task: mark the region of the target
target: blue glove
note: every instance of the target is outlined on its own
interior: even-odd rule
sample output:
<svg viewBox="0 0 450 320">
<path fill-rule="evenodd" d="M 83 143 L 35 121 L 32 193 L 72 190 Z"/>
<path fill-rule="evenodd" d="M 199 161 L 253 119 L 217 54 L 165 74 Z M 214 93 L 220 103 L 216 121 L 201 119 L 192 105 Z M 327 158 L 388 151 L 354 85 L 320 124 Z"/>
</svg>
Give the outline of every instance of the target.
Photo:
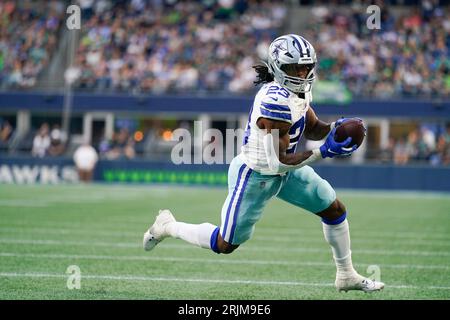
<svg viewBox="0 0 450 320">
<path fill-rule="evenodd" d="M 320 151 L 323 159 L 328 157 L 332 158 L 335 156 L 348 156 L 359 147 L 355 144 L 353 147 L 349 147 L 349 146 L 353 138 L 349 137 L 343 142 L 336 142 L 334 139 L 336 128 L 334 128 L 327 137 L 325 143 L 320 147 Z"/>
</svg>

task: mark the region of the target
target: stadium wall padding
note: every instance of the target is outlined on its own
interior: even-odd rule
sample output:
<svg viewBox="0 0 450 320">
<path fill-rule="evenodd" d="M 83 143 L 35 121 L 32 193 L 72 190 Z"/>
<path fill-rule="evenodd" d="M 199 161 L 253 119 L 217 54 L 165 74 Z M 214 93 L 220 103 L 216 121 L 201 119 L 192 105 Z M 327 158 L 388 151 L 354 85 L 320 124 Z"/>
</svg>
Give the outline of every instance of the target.
<svg viewBox="0 0 450 320">
<path fill-rule="evenodd" d="M 450 192 L 450 167 L 414 166 L 371 165 L 318 164 L 313 167 L 317 173 L 330 182 L 333 187 L 338 188 L 361 189 L 399 190 L 438 191 Z M 175 165 L 168 162 L 162 163 L 134 160 L 120 160 L 112 161 L 100 160 L 96 168 L 94 177 L 96 181 L 108 183 L 154 183 L 192 185 L 206 185 L 225 186 L 227 182 L 227 165 Z M 0 183 L 43 183 L 47 184 L 70 183 L 77 181 L 77 174 L 72 160 L 67 158 L 50 158 L 38 159 L 30 157 L 10 157 L 0 156 Z"/>
<path fill-rule="evenodd" d="M 75 93 L 72 113 L 77 114 L 95 111 L 122 112 L 148 115 L 160 113 L 187 114 L 209 113 L 214 114 L 237 114 L 248 113 L 253 100 L 253 96 L 231 96 L 211 95 L 203 97 L 182 95 L 143 95 L 135 96 L 124 94 L 112 94 L 108 95 L 102 94 Z M 391 100 L 361 100 L 357 99 L 348 104 L 342 104 L 314 103 L 316 113 L 320 115 L 373 116 L 419 118 L 429 118 L 450 119 L 450 100 L 427 100 L 413 99 Z M 0 93 L 0 111 L 8 111 L 29 110 L 33 112 L 50 112 L 61 113 L 63 109 L 63 94 L 11 92 L 13 93 Z"/>
</svg>

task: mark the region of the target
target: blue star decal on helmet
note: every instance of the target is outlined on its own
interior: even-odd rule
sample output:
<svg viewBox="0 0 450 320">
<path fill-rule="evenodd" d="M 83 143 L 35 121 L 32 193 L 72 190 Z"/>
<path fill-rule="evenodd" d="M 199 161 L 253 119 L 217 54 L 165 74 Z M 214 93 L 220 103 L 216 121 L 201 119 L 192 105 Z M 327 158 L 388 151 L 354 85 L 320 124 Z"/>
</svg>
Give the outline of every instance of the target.
<svg viewBox="0 0 450 320">
<path fill-rule="evenodd" d="M 284 44 L 285 41 L 279 41 L 278 43 L 274 43 L 274 50 L 272 52 L 275 58 L 275 60 L 278 60 L 280 54 L 280 50 L 285 51 L 287 50 L 286 46 L 284 46 L 285 42 Z"/>
</svg>

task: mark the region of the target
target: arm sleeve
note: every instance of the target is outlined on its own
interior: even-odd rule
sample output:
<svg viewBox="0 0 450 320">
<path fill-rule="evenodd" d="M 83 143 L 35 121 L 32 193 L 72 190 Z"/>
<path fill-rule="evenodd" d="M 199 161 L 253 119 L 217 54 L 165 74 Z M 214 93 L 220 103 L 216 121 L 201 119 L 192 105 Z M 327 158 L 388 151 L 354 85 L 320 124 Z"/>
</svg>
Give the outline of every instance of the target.
<svg viewBox="0 0 450 320">
<path fill-rule="evenodd" d="M 281 162 L 278 157 L 277 153 L 275 149 L 274 139 L 273 135 L 269 133 L 264 136 L 263 139 L 264 147 L 268 163 L 269 169 L 275 173 L 283 173 L 287 171 L 296 169 L 302 167 L 322 158 L 320 150 L 316 149 L 312 150 L 313 154 L 307 159 L 296 165 L 287 165 Z"/>
</svg>

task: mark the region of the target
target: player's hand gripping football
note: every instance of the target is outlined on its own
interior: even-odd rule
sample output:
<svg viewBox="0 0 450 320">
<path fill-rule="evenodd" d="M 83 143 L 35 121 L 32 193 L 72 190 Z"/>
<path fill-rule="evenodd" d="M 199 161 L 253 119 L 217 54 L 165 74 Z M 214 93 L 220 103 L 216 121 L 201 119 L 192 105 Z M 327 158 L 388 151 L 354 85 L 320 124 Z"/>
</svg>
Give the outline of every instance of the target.
<svg viewBox="0 0 450 320">
<path fill-rule="evenodd" d="M 356 145 L 349 147 L 353 138 L 349 137 L 345 140 L 343 142 L 339 142 L 335 141 L 335 136 L 336 128 L 333 129 L 329 134 L 326 139 L 325 143 L 320 147 L 320 151 L 323 159 L 328 157 L 332 158 L 336 156 L 349 156 L 354 151 L 359 147 Z"/>
</svg>

